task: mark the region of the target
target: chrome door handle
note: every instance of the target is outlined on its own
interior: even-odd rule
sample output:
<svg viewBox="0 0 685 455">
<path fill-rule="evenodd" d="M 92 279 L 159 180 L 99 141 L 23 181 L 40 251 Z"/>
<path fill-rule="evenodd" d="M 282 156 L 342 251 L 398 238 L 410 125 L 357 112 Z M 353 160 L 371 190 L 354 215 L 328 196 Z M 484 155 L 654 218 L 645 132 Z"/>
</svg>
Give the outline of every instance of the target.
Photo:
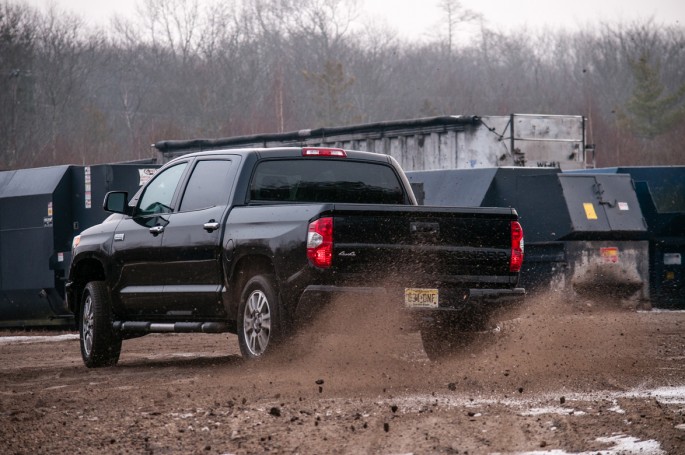
<svg viewBox="0 0 685 455">
<path fill-rule="evenodd" d="M 218 222 L 211 221 L 204 224 L 203 227 L 206 231 L 210 233 L 220 228 L 218 227 L 220 226 Z"/>
<path fill-rule="evenodd" d="M 156 236 L 160 234 L 164 231 L 164 227 L 162 226 L 155 226 L 150 228 L 149 227 L 149 232 L 154 236 Z"/>
</svg>

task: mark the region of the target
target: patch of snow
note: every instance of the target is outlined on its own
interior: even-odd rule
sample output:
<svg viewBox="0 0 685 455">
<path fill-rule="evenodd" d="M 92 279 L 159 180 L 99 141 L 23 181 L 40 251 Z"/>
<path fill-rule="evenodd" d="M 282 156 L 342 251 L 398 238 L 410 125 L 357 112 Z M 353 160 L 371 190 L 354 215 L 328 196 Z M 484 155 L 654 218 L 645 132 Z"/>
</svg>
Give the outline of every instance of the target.
<svg viewBox="0 0 685 455">
<path fill-rule="evenodd" d="M 614 404 L 616 405 L 608 409 L 609 411 L 614 412 L 620 414 L 625 414 L 625 410 L 623 410 L 618 404 Z"/>
<path fill-rule="evenodd" d="M 659 442 L 652 440 L 643 441 L 633 437 L 622 435 L 618 435 L 610 437 L 598 438 L 596 441 L 615 445 L 609 449 L 611 451 L 601 451 L 600 453 L 642 454 L 645 455 L 664 455 L 667 453 L 662 450 Z"/>
<path fill-rule="evenodd" d="M 79 334 L 62 334 L 64 335 L 42 336 L 16 336 L 0 337 L 0 345 L 25 344 L 53 342 L 70 341 L 79 339 Z"/>
<path fill-rule="evenodd" d="M 66 385 L 55 385 L 57 386 L 53 386 L 45 388 L 44 390 L 55 390 L 65 388 L 68 386 Z"/>
<path fill-rule="evenodd" d="M 650 395 L 657 398 L 659 401 L 670 404 L 685 404 L 685 385 L 680 387 L 663 387 L 655 389 L 649 392 Z"/>
<path fill-rule="evenodd" d="M 582 455 L 580 454 L 571 454 L 568 452 L 561 450 L 550 450 L 548 451 L 542 451 L 522 452 L 518 452 L 513 455 Z M 499 455 L 497 454 L 492 454 L 495 455 Z"/>
<path fill-rule="evenodd" d="M 524 411 L 519 414 L 522 416 L 535 416 L 549 414 L 572 415 L 581 416 L 587 414 L 583 411 L 578 411 L 572 408 L 568 408 L 555 406 L 544 407 L 532 408 Z"/>
<path fill-rule="evenodd" d="M 538 394 L 534 396 L 520 397 L 497 398 L 485 396 L 456 396 L 452 394 L 408 395 L 401 398 L 404 407 L 409 411 L 422 409 L 428 406 L 461 407 L 475 408 L 490 405 L 500 405 L 520 409 L 520 415 L 525 416 L 548 414 L 571 414 L 579 416 L 586 415 L 585 411 L 575 410 L 570 403 L 575 402 L 604 402 L 609 399 L 614 405 L 607 410 L 620 414 L 626 414 L 618 403 L 618 399 L 655 399 L 664 404 L 685 404 L 685 385 L 677 387 L 662 387 L 654 389 L 638 388 L 624 392 L 612 391 L 602 391 L 591 393 L 579 393 L 557 392 Z M 566 406 L 551 405 L 550 403 L 559 403 L 559 396 L 565 396 Z M 387 400 L 376 401 L 376 405 L 385 405 Z M 393 404 L 398 400 L 394 398 Z"/>
<path fill-rule="evenodd" d="M 622 435 L 616 435 L 609 437 L 601 437 L 596 439 L 597 442 L 609 444 L 613 444 L 613 446 L 599 451 L 583 452 L 574 452 L 572 453 L 557 449 L 546 451 L 516 452 L 514 455 L 666 455 L 665 451 L 661 449 L 659 442 L 652 440 L 643 441 L 633 437 Z"/>
<path fill-rule="evenodd" d="M 650 310 L 639 310 L 636 312 L 641 313 L 680 313 L 685 312 L 685 310 L 674 310 L 666 309 L 654 308 Z"/>
</svg>

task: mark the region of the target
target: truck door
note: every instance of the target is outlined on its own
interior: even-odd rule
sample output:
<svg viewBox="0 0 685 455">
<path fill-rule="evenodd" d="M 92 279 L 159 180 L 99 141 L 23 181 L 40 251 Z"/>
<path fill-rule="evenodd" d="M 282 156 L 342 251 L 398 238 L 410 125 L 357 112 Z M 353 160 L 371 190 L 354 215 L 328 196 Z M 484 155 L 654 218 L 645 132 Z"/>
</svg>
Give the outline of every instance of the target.
<svg viewBox="0 0 685 455">
<path fill-rule="evenodd" d="M 196 161 L 183 192 L 178 210 L 171 215 L 165 229 L 162 245 L 164 260 L 165 285 L 164 290 L 164 305 L 170 316 L 199 320 L 209 317 L 223 317 L 225 312 L 221 301 L 220 294 L 223 284 L 220 257 L 224 221 L 227 211 L 236 171 L 238 157 L 207 157 Z"/>
<path fill-rule="evenodd" d="M 131 317 L 150 314 L 163 297 L 164 275 L 162 265 L 161 247 L 163 235 L 173 208 L 173 201 L 177 198 L 178 186 L 189 162 L 182 162 L 158 173 L 153 180 L 149 183 L 140 197 L 134 216 L 123 218 L 115 231 L 112 247 L 113 281 L 113 296 L 115 307 Z"/>
</svg>

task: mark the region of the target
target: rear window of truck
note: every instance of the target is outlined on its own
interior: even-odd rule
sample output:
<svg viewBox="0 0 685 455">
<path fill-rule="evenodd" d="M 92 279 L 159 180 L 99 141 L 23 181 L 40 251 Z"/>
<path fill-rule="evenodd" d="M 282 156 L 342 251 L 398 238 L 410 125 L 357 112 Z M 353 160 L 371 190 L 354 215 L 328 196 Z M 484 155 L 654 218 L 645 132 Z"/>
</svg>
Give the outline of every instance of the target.
<svg viewBox="0 0 685 455">
<path fill-rule="evenodd" d="M 408 200 L 395 170 L 389 165 L 340 159 L 295 159 L 293 160 L 273 160 L 260 162 L 255 170 L 250 187 L 250 202 L 323 202 L 377 204 L 407 204 Z"/>
</svg>

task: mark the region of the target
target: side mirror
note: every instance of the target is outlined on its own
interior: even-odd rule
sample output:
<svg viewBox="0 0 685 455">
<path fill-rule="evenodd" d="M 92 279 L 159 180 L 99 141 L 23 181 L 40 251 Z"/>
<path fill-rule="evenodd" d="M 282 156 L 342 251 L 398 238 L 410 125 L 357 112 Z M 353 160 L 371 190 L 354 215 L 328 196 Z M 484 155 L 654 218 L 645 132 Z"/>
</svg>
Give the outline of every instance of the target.
<svg viewBox="0 0 685 455">
<path fill-rule="evenodd" d="M 104 210 L 109 212 L 130 215 L 132 211 L 128 204 L 128 192 L 118 191 L 113 191 L 107 193 L 104 200 L 103 207 Z"/>
</svg>

